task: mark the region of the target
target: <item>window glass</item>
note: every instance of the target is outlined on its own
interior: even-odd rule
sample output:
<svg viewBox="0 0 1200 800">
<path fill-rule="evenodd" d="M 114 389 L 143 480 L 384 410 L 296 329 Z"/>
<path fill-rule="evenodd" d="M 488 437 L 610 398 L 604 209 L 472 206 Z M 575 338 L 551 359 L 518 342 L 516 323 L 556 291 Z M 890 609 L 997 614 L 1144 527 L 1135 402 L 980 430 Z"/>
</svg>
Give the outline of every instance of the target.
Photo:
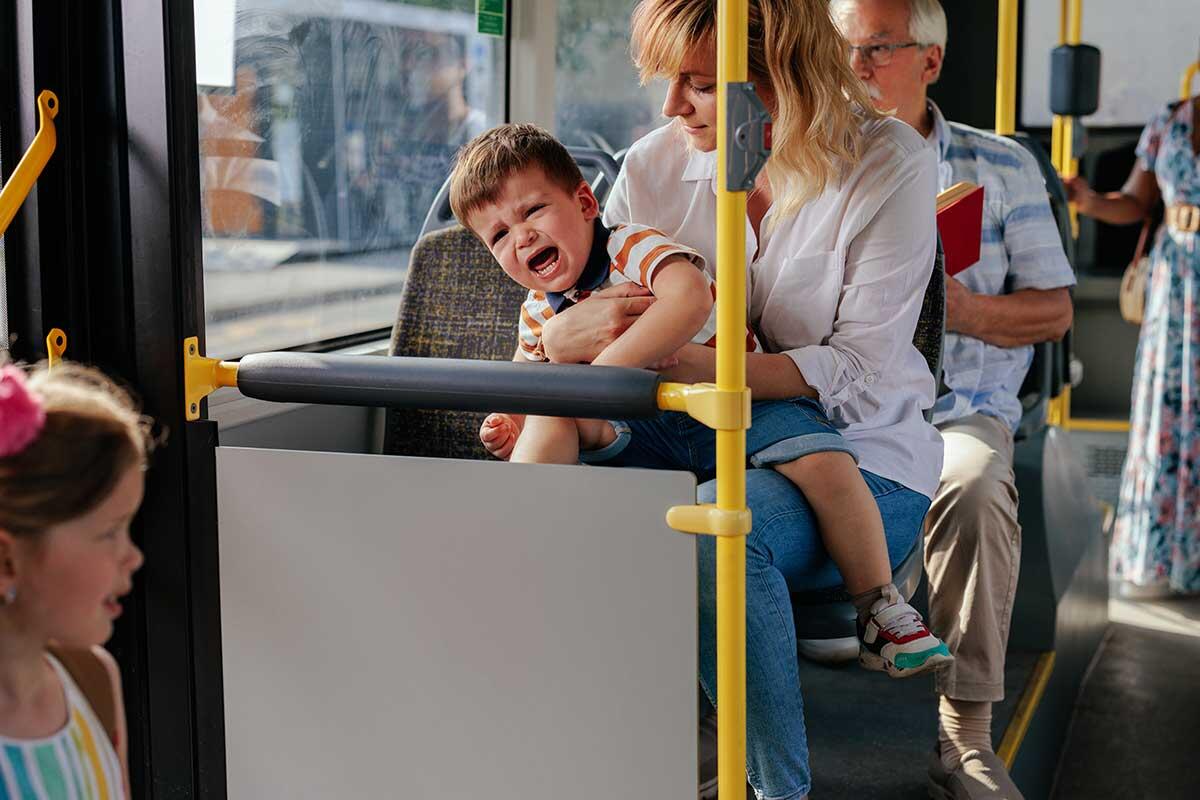
<svg viewBox="0 0 1200 800">
<path fill-rule="evenodd" d="M 565 144 L 598 148 L 614 153 L 627 147 L 634 141 L 665 122 L 660 111 L 667 87 L 661 81 L 642 88 L 630 58 L 629 37 L 630 16 L 637 0 L 559 0 L 556 57 L 556 134 Z"/>
<path fill-rule="evenodd" d="M 476 34 L 475 0 L 196 0 L 198 105 L 207 347 L 209 356 L 222 357 L 317 342 L 392 325 L 410 253 L 432 199 L 448 173 L 455 150 L 470 137 L 501 120 L 504 106 L 505 40 Z"/>
<path fill-rule="evenodd" d="M 1177 98 L 1184 69 L 1197 58 L 1199 26 L 1185 22 L 1195 20 L 1196 0 L 1158 0 L 1153 3 L 1132 4 L 1124 0 L 1086 0 L 1083 12 L 1081 40 L 1102 49 L 1100 109 L 1084 121 L 1091 126 L 1142 126 L 1169 102 Z M 1025 126 L 1050 126 L 1052 118 L 1049 110 L 1050 52 L 1059 42 L 1059 3 L 1029 2 L 1024 4 L 1024 69 L 1022 85 L 1022 121 Z"/>
</svg>

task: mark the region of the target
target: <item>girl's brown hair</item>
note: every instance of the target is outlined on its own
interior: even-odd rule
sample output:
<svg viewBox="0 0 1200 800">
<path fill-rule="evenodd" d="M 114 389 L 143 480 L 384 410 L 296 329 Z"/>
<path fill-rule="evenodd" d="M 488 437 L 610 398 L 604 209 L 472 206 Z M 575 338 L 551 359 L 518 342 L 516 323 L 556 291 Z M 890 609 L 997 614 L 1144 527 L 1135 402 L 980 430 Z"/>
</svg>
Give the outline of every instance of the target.
<svg viewBox="0 0 1200 800">
<path fill-rule="evenodd" d="M 748 61 L 751 80 L 765 84 L 775 98 L 772 152 L 766 170 L 779 212 L 776 219 L 791 215 L 841 177 L 844 170 L 862 158 L 862 126 L 865 120 L 879 118 L 862 83 L 850 67 L 847 44 L 831 17 L 827 0 L 749 0 Z M 717 0 L 641 0 L 632 15 L 632 51 L 643 82 L 655 77 L 675 78 L 688 52 L 696 47 L 715 47 Z"/>
<path fill-rule="evenodd" d="M 0 528 L 16 535 L 30 536 L 91 511 L 103 502 L 130 467 L 143 468 L 153 444 L 150 421 L 141 415 L 131 395 L 96 369 L 62 362 L 51 371 L 40 365 L 30 372 L 26 388 L 37 397 L 45 413 L 45 425 L 33 441 L 18 453 L 0 459 Z"/>
</svg>

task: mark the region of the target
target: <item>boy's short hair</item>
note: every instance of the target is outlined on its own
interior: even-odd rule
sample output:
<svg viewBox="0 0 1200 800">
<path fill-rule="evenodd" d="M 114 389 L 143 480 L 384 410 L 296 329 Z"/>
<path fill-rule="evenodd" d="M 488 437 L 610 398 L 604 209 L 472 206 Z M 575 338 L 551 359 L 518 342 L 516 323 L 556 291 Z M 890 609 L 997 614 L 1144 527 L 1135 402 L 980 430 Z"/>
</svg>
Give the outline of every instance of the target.
<svg viewBox="0 0 1200 800">
<path fill-rule="evenodd" d="M 529 123 L 510 123 L 495 127 L 477 136 L 461 148 L 457 156 L 450 183 L 450 202 L 453 213 L 462 224 L 469 228 L 468 216 L 496 199 L 501 194 L 505 182 L 514 174 L 531 166 L 539 167 L 551 182 L 572 193 L 583 180 L 579 167 L 563 145 L 544 129 Z"/>
</svg>

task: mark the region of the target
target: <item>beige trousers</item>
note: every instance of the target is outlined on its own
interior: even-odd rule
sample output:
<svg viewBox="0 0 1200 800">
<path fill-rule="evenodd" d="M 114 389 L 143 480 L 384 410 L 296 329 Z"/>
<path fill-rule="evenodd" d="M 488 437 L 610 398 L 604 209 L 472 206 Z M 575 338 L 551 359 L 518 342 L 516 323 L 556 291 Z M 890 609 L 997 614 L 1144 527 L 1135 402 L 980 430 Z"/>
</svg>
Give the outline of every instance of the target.
<svg viewBox="0 0 1200 800">
<path fill-rule="evenodd" d="M 1013 471 L 1013 435 L 1005 424 L 993 417 L 977 414 L 939 426 L 945 443 L 945 456 L 940 486 L 926 519 L 925 562 L 929 584 L 930 628 L 943 639 L 956 661 L 936 675 L 936 691 L 952 699 L 968 701 L 997 701 L 1003 699 L 1004 660 L 1020 561 L 1021 532 L 1017 519 L 1018 500 Z"/>
</svg>

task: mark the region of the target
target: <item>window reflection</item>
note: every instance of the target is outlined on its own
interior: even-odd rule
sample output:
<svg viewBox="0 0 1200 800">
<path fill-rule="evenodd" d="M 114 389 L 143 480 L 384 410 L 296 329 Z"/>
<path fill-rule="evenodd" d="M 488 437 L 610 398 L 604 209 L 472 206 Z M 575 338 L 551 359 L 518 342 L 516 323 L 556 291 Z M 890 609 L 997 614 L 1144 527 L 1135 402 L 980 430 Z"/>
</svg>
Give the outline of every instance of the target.
<svg viewBox="0 0 1200 800">
<path fill-rule="evenodd" d="M 233 86 L 197 87 L 208 351 L 218 357 L 319 341 L 391 325 L 409 255 L 434 195 L 448 173 L 457 147 L 501 118 L 504 94 L 504 40 L 475 35 L 474 0 L 433 0 L 420 3 L 257 0 L 237 3 L 233 18 Z"/>
</svg>

